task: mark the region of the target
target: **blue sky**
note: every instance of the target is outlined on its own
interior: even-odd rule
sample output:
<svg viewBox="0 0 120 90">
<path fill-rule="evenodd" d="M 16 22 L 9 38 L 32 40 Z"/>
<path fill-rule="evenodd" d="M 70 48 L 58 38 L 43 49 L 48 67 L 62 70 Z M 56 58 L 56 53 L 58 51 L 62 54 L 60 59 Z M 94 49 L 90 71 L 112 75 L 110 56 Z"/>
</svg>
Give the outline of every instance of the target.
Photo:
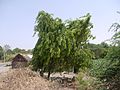
<svg viewBox="0 0 120 90">
<path fill-rule="evenodd" d="M 53 13 L 55 17 L 58 17 L 64 19 L 62 20 L 70 19 L 74 19 L 89 13 L 92 15 L 91 22 L 93 23 L 94 27 L 92 30 L 92 34 L 97 37 L 96 38 L 96 39 L 90 42 L 95 43 L 100 43 L 105 40 L 110 38 L 112 34 L 111 32 L 108 32 L 108 30 L 112 23 L 117 22 L 119 22 L 120 18 L 120 14 L 117 13 L 117 11 L 120 11 L 120 1 L 118 0 L 0 0 L 0 46 L 5 46 L 3 45 L 8 44 L 12 47 L 10 48 L 15 48 L 15 47 L 27 49 L 31 48 L 35 48 L 34 47 L 38 38 L 36 37 L 38 36 L 32 37 L 34 32 L 34 30 L 35 20 L 39 11 L 43 10 L 49 13 Z"/>
</svg>

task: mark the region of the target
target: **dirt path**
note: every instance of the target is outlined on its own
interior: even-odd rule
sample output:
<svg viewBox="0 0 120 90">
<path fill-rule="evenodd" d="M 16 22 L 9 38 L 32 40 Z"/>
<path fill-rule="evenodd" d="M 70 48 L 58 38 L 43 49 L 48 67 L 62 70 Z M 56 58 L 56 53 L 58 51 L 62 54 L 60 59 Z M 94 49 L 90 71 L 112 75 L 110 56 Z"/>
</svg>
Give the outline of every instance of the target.
<svg viewBox="0 0 120 90">
<path fill-rule="evenodd" d="M 5 62 L 7 63 L 0 63 L 0 73 L 6 72 L 12 67 L 10 66 L 5 66 L 11 63 L 9 62 Z"/>
</svg>

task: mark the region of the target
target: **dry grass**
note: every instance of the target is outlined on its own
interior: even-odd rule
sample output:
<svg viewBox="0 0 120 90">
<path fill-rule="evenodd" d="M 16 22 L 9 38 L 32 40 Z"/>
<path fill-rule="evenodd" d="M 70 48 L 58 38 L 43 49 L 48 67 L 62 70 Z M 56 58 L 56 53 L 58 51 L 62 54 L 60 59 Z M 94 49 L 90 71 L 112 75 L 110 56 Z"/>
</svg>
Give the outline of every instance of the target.
<svg viewBox="0 0 120 90">
<path fill-rule="evenodd" d="M 0 90 L 60 90 L 57 88 L 59 87 L 54 84 L 45 79 L 44 79 L 38 75 L 38 74 L 34 72 L 29 69 L 25 68 L 21 69 L 19 69 L 9 70 L 8 72 L 0 74 Z"/>
</svg>

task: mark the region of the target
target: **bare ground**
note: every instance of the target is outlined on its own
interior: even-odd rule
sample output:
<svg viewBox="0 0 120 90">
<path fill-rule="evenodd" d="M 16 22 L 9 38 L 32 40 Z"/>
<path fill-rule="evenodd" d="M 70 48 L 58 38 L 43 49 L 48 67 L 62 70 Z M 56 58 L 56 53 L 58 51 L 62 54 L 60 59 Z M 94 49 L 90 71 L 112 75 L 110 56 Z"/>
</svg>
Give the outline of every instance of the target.
<svg viewBox="0 0 120 90">
<path fill-rule="evenodd" d="M 36 73 L 27 68 L 22 68 L 24 69 L 12 69 L 4 73 L 1 73 L 0 76 L 0 90 L 74 90 L 76 89 L 64 88 L 60 87 L 59 84 L 51 82 L 41 77 Z"/>
</svg>

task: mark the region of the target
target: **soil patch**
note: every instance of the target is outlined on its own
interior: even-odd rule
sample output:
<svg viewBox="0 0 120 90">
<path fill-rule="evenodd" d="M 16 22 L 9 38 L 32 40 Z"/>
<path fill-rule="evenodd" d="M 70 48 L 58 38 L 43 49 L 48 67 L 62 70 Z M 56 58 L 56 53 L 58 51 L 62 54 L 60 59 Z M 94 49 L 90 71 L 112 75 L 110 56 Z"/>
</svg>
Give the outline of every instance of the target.
<svg viewBox="0 0 120 90">
<path fill-rule="evenodd" d="M 0 90 L 57 90 L 58 88 L 57 86 L 45 79 L 44 79 L 38 75 L 38 74 L 34 72 L 29 69 L 25 68 L 21 68 L 23 69 L 16 69 L 10 70 L 7 72 L 0 74 Z"/>
</svg>

